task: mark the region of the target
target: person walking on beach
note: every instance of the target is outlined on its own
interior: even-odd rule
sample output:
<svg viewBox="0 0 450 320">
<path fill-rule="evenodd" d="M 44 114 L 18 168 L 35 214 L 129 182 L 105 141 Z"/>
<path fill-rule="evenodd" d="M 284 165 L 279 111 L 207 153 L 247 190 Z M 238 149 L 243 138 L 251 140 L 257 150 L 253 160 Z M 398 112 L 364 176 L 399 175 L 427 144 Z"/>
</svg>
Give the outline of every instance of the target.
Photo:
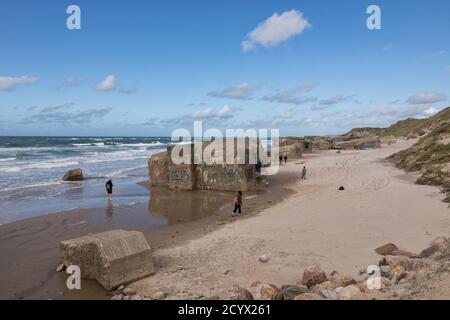
<svg viewBox="0 0 450 320">
<path fill-rule="evenodd" d="M 307 172 L 306 166 L 303 166 L 303 168 L 301 172 L 301 180 L 306 180 L 306 176 Z"/>
<path fill-rule="evenodd" d="M 238 192 L 233 199 L 234 209 L 232 213 L 233 218 L 236 214 L 236 213 L 241 214 L 242 204 L 242 193 L 243 192 L 239 191 Z"/>
<path fill-rule="evenodd" d="M 112 196 L 113 184 L 111 179 L 107 181 L 105 185 L 106 189 L 109 199 L 109 201 L 112 201 Z"/>
<path fill-rule="evenodd" d="M 257 173 L 261 173 L 262 164 L 260 160 L 258 160 L 256 165 L 255 166 L 255 170 Z"/>
<path fill-rule="evenodd" d="M 287 153 L 284 153 L 284 158 L 285 164 L 287 164 L 287 160 L 288 158 Z"/>
<path fill-rule="evenodd" d="M 282 165 L 283 159 L 283 155 L 280 154 L 279 157 L 279 164 Z"/>
</svg>

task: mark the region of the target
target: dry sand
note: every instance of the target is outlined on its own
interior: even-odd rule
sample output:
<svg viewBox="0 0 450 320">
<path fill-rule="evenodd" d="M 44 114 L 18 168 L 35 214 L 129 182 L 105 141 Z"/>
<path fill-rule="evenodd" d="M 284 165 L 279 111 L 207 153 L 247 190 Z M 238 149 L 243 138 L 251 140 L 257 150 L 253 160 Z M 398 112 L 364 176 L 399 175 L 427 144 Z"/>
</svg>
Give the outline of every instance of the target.
<svg viewBox="0 0 450 320">
<path fill-rule="evenodd" d="M 445 203 L 439 201 L 444 197 L 436 187 L 414 185 L 414 178 L 382 161 L 387 156 L 408 146 L 411 142 L 402 141 L 397 144 L 370 151 L 344 151 L 340 154 L 330 150 L 319 155 L 310 155 L 301 160 L 309 169 L 308 179 L 291 185 L 296 195 L 255 215 L 238 220 L 179 246 L 159 249 L 154 252 L 154 258 L 158 269 L 155 275 L 132 284 L 142 296 L 151 296 L 160 290 L 168 294 L 170 298 L 191 298 L 211 295 L 216 291 L 237 284 L 247 287 L 255 281 L 265 281 L 278 285 L 295 283 L 301 276 L 304 268 L 312 264 L 317 264 L 327 271 L 337 270 L 353 275 L 380 259 L 372 249 L 389 242 L 396 243 L 400 248 L 414 252 L 425 248 L 429 242 L 438 236 L 450 234 L 450 211 Z M 281 168 L 281 172 L 299 176 L 300 162 L 292 162 Z M 269 263 L 260 263 L 257 258 L 264 254 L 270 257 Z M 339 186 L 344 186 L 346 191 L 338 191 Z"/>
</svg>

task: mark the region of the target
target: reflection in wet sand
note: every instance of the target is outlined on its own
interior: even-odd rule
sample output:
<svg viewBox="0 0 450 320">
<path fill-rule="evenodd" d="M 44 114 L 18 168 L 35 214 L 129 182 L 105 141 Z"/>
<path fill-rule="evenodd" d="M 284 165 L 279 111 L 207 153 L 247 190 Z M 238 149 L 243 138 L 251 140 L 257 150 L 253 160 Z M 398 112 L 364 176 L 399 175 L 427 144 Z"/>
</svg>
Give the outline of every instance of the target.
<svg viewBox="0 0 450 320">
<path fill-rule="evenodd" d="M 176 224 L 194 221 L 207 217 L 216 213 L 220 208 L 229 203 L 231 203 L 232 193 L 228 192 L 223 192 L 197 191 L 193 192 L 179 191 L 172 191 L 160 188 L 152 188 L 148 208 L 151 215 L 157 217 L 162 217 L 167 219 L 167 224 L 171 225 Z"/>
<path fill-rule="evenodd" d="M 114 209 L 113 207 L 113 203 L 112 201 L 108 201 L 108 203 L 106 209 L 106 213 L 107 217 L 111 217 L 113 214 Z"/>
</svg>

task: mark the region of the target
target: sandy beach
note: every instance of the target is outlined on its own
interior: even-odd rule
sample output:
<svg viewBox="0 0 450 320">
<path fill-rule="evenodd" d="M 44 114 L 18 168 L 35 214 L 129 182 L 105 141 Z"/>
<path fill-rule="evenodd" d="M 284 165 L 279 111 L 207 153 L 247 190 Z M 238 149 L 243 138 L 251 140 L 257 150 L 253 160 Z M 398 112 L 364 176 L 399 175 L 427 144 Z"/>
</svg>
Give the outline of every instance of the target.
<svg viewBox="0 0 450 320">
<path fill-rule="evenodd" d="M 353 275 L 380 259 L 373 249 L 390 241 L 412 252 L 419 251 L 437 236 L 450 234 L 450 211 L 447 204 L 443 203 L 439 188 L 415 185 L 414 178 L 382 161 L 388 155 L 406 147 L 412 142 L 403 142 L 369 151 L 347 151 L 337 154 L 335 150 L 307 156 L 302 161 L 309 167 L 309 178 L 305 181 L 299 181 L 289 186 L 295 193 L 284 201 L 262 211 L 256 215 L 238 220 L 184 245 L 157 250 L 154 257 L 160 269 L 155 275 L 131 285 L 143 296 L 151 296 L 158 291 L 166 292 L 171 297 L 177 299 L 211 295 L 220 290 L 236 284 L 248 287 L 255 281 L 267 282 L 279 285 L 297 282 L 301 277 L 304 268 L 310 265 L 319 265 L 326 271 L 338 270 Z M 281 168 L 283 172 L 297 177 L 300 165 L 295 161 Z M 264 264 L 258 261 L 258 257 L 264 254 L 270 257 L 269 262 Z M 346 191 L 338 191 L 339 186 L 344 186 Z"/>
<path fill-rule="evenodd" d="M 248 286 L 255 281 L 265 281 L 279 285 L 296 282 L 300 278 L 304 268 L 313 264 L 319 265 L 326 271 L 339 270 L 353 275 L 378 259 L 373 249 L 387 242 L 392 242 L 409 251 L 419 251 L 437 236 L 450 234 L 450 219 L 448 205 L 442 202 L 439 188 L 415 185 L 413 177 L 383 161 L 385 157 L 410 145 L 412 141 L 402 141 L 380 149 L 357 151 L 325 151 L 304 156 L 301 160 L 289 162 L 281 167 L 279 174 L 272 178 L 267 190 L 244 194 L 244 214 L 238 218 L 231 218 L 230 193 L 216 193 L 202 192 L 170 194 L 153 189 L 149 204 L 87 209 L 64 212 L 23 220 L 0 226 L 0 254 L 7 262 L 0 266 L 0 299 L 104 299 L 110 297 L 94 281 L 84 281 L 82 292 L 72 292 L 64 289 L 65 273 L 56 273 L 55 269 L 59 262 L 59 241 L 98 232 L 120 228 L 143 231 L 152 248 L 156 271 L 153 276 L 131 284 L 142 296 L 151 297 L 160 292 L 166 293 L 169 299 L 194 298 L 208 295 L 234 284 Z M 304 163 L 308 168 L 308 180 L 299 181 L 299 170 Z M 262 264 L 257 258 L 264 254 L 270 257 L 269 262 Z M 161 223 L 155 217 L 159 208 L 165 208 L 160 213 Z M 345 191 L 337 190 L 344 185 Z"/>
</svg>

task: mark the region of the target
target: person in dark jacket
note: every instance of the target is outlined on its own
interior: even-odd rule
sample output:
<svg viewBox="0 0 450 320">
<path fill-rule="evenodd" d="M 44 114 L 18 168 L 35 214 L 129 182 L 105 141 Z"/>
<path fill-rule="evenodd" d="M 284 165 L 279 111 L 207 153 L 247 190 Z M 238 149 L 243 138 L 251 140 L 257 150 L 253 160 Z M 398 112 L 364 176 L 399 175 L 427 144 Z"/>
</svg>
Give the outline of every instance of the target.
<svg viewBox="0 0 450 320">
<path fill-rule="evenodd" d="M 237 212 L 238 213 L 240 214 L 241 213 L 242 205 L 242 193 L 243 192 L 239 191 L 238 192 L 234 198 L 233 197 L 234 209 L 232 215 L 233 216 L 235 216 Z"/>
<path fill-rule="evenodd" d="M 113 184 L 111 179 L 107 181 L 105 185 L 108 196 L 110 201 L 112 201 Z"/>
<path fill-rule="evenodd" d="M 306 166 L 303 166 L 303 168 L 301 172 L 301 180 L 306 180 L 307 171 Z"/>
</svg>

